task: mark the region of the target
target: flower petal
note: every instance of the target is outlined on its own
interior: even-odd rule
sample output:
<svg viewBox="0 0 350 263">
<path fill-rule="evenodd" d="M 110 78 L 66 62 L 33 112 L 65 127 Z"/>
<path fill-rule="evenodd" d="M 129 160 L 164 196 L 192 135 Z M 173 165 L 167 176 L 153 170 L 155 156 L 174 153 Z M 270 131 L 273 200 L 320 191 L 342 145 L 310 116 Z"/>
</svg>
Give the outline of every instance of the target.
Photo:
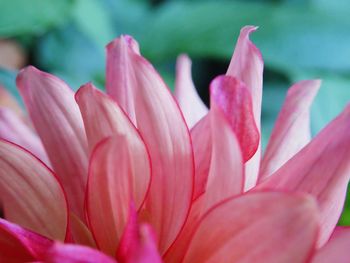
<svg viewBox="0 0 350 263">
<path fill-rule="evenodd" d="M 208 115 L 207 115 L 199 121 L 191 130 L 192 143 L 194 156 L 195 170 L 194 192 L 193 199 L 196 199 L 205 192 L 210 167 L 212 151 L 211 124 L 210 119 Z"/>
<path fill-rule="evenodd" d="M 314 263 L 328 263 L 332 262 L 341 263 L 348 263 L 349 261 L 350 234 L 350 227 L 337 227 L 331 237 L 329 241 L 316 253 L 311 262 Z"/>
<path fill-rule="evenodd" d="M 251 94 L 244 83 L 235 78 L 227 76 L 220 76 L 213 80 L 210 87 L 211 104 L 215 104 L 224 114 L 236 135 L 241 147 L 244 161 L 248 161 L 255 153 L 259 145 L 260 135 L 255 122 L 252 107 Z"/>
<path fill-rule="evenodd" d="M 102 253 L 97 250 L 87 247 L 78 245 L 66 244 L 55 243 L 45 254 L 45 262 L 50 263 L 98 263 L 116 263 L 115 260 Z"/>
<path fill-rule="evenodd" d="M 96 244 L 94 240 L 93 236 L 90 230 L 77 216 L 72 213 L 70 215 L 70 219 L 69 224 L 70 222 L 69 229 L 70 233 L 73 240 L 75 244 L 78 244 L 96 248 Z"/>
<path fill-rule="evenodd" d="M 86 203 L 87 207 L 87 214 L 92 232 L 99 248 L 110 255 L 114 255 L 128 218 L 130 201 L 135 200 L 137 208 L 141 207 L 147 192 L 150 178 L 150 165 L 147 153 L 144 146 L 139 148 L 141 141 L 136 137 L 132 139 L 124 135 L 117 135 L 108 138 L 97 145 L 92 155 L 90 164 Z"/>
<path fill-rule="evenodd" d="M 203 117 L 207 114 L 208 110 L 207 106 L 203 103 L 197 92 L 192 80 L 191 71 L 191 61 L 187 55 L 181 55 L 177 58 L 176 71 L 175 92 L 175 96 L 187 123 L 188 127 L 192 127 Z"/>
<path fill-rule="evenodd" d="M 0 108 L 0 138 L 4 139 L 19 145 L 23 147 L 32 153 L 40 159 L 46 164 L 50 164 L 46 153 L 40 140 L 28 126 L 20 119 L 18 115 L 11 110 L 7 108 Z"/>
<path fill-rule="evenodd" d="M 288 262 L 292 263 L 305 262 L 314 248 L 314 244 L 317 237 L 317 214 L 317 208 L 314 200 L 305 196 L 295 196 L 281 193 L 267 192 L 261 193 L 247 194 L 237 198 L 229 199 L 221 203 L 208 212 L 201 220 L 188 246 L 187 252 L 182 262 L 234 262 L 239 263 L 243 262 L 272 263 Z"/>
<path fill-rule="evenodd" d="M 306 146 L 276 172 L 256 187 L 259 189 L 274 189 L 290 191 L 307 192 L 314 196 L 317 200 L 320 206 L 321 230 L 318 242 L 318 246 L 322 246 L 327 241 L 336 225 L 342 210 L 345 198 L 350 175 L 350 135 L 349 131 L 350 119 L 350 105 L 342 113 L 325 128 Z"/>
<path fill-rule="evenodd" d="M 294 84 L 289 90 L 285 101 L 281 111 L 278 117 L 265 152 L 261 165 L 259 180 L 263 179 L 274 173 L 276 171 L 309 142 L 311 138 L 310 123 L 310 108 L 313 100 L 316 95 L 321 83 L 321 80 L 307 80 Z"/>
<path fill-rule="evenodd" d="M 81 218 L 84 217 L 83 209 L 84 197 L 87 175 L 87 164 L 88 166 L 86 137 L 79 109 L 74 100 L 74 96 L 73 92 L 64 82 L 50 74 L 42 72 L 31 66 L 21 70 L 17 78 L 17 84 L 28 111 L 35 127 L 43 143 L 54 170 L 63 183 L 71 210 Z"/>
<path fill-rule="evenodd" d="M 191 204 L 193 188 L 193 154 L 188 129 L 177 105 L 166 86 L 149 62 L 135 52 L 129 44 L 131 39 L 122 36 L 111 43 L 107 47 L 107 91 L 127 113 L 130 118 L 139 130 L 149 150 L 152 163 L 152 180 L 150 192 L 146 201 L 146 209 L 149 216 L 149 221 L 154 227 L 158 237 L 161 252 L 165 251 L 175 239 L 186 219 Z"/>
<path fill-rule="evenodd" d="M 128 263 L 161 263 L 162 261 L 157 249 L 157 243 L 152 228 L 147 224 L 143 224 L 139 225 L 137 221 L 137 215 L 132 205 L 129 211 L 129 219 L 122 237 L 120 245 L 118 250 L 117 257 L 118 261 Z"/>
<path fill-rule="evenodd" d="M 253 26 L 244 26 L 241 30 L 228 70 L 226 74 L 237 78 L 245 83 L 250 91 L 252 96 L 254 118 L 259 132 L 260 132 L 262 92 L 263 78 L 263 60 L 259 50 L 250 40 L 248 36 L 258 28 Z M 261 152 L 260 145 L 259 148 L 255 153 L 251 160 L 246 164 L 246 189 L 250 189 L 251 187 L 255 186 L 258 176 Z"/>
<path fill-rule="evenodd" d="M 53 239 L 64 240 L 66 235 L 67 223 L 67 206 L 63 190 L 52 172 L 41 162 L 28 152 L 18 146 L 8 142 L 0 140 L 0 198 L 5 218 L 22 226 Z"/>
<path fill-rule="evenodd" d="M 29 262 L 41 259 L 41 258 L 44 253 L 51 245 L 52 241 L 46 238 L 35 233 L 25 229 L 17 225 L 0 218 L 0 262 Z"/>
</svg>

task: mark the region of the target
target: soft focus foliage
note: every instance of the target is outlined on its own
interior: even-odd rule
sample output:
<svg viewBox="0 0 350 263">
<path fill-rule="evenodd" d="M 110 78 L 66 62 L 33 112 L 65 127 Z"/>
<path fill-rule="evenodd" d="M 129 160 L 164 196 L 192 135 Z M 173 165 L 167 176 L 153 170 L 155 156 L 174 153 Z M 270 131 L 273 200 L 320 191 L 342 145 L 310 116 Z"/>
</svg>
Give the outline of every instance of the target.
<svg viewBox="0 0 350 263">
<path fill-rule="evenodd" d="M 325 0 L 253 0 L 249 1 L 181 0 L 155 0 L 151 1 L 141 0 L 37 0 L 33 1 L 21 0 L 1 1 L 0 2 L 0 38 L 14 38 L 23 48 L 26 55 L 26 63 L 35 65 L 64 79 L 75 89 L 82 83 L 92 80 L 99 87 L 104 87 L 104 43 L 122 33 L 132 34 L 140 42 L 142 53 L 152 61 L 170 86 L 174 86 L 174 67 L 175 57 L 181 53 L 188 53 L 193 59 L 194 81 L 204 99 L 208 100 L 208 82 L 216 75 L 224 73 L 233 49 L 233 44 L 241 27 L 247 24 L 259 25 L 260 29 L 254 34 L 253 39 L 264 55 L 265 64 L 263 118 L 263 145 L 267 141 L 287 88 L 290 84 L 302 79 L 319 78 L 323 80 L 322 87 L 313 105 L 311 119 L 314 134 L 333 118 L 344 106 L 350 97 L 350 21 L 348 17 L 350 2 L 346 0 L 329 1 Z M 14 77 L 16 73 L 0 67 L 0 83 L 15 93 Z M 350 215 L 345 214 L 341 222 L 350 224 Z"/>
</svg>

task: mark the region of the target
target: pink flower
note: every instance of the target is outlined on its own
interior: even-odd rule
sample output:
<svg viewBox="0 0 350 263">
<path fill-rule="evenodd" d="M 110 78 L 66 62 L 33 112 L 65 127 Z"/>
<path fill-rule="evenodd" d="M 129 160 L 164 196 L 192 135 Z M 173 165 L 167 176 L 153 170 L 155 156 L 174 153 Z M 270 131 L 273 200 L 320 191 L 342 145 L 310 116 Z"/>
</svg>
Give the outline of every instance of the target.
<svg viewBox="0 0 350 263">
<path fill-rule="evenodd" d="M 211 105 L 209 109 L 201 102 L 191 81 L 190 62 L 186 56 L 179 56 L 175 94 L 178 104 L 150 63 L 140 55 L 138 45 L 130 36 L 122 36 L 107 45 L 107 96 L 90 83 L 83 85 L 76 94 L 61 80 L 30 66 L 18 73 L 17 84 L 36 132 L 25 123 L 24 118 L 7 109 L 0 110 L 0 136 L 6 140 L 0 140 L 0 200 L 4 219 L 0 219 L 0 261 L 9 262 L 41 261 L 48 262 L 240 262 L 346 262 L 350 236 L 350 229 L 335 227 L 343 206 L 350 174 L 350 107 L 346 109 L 310 142 L 309 107 L 320 85 L 319 80 L 303 81 L 295 84 L 289 91 L 263 158 L 260 145 L 260 123 L 263 61 L 259 51 L 249 39 L 249 34 L 256 29 L 249 26 L 242 29 L 227 73 L 214 79 L 210 85 Z"/>
</svg>

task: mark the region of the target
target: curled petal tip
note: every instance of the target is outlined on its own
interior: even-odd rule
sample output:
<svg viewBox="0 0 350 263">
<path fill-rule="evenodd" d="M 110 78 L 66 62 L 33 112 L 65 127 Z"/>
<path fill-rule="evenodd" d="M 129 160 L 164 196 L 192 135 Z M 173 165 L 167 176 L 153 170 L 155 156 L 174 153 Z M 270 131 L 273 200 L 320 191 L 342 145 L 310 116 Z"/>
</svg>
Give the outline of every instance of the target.
<svg viewBox="0 0 350 263">
<path fill-rule="evenodd" d="M 131 36 L 129 35 L 121 35 L 120 37 L 115 39 L 112 41 L 106 46 L 107 50 L 112 50 L 112 49 L 120 47 L 125 46 L 129 48 L 135 53 L 139 55 L 140 55 L 140 51 L 138 42 Z"/>
</svg>

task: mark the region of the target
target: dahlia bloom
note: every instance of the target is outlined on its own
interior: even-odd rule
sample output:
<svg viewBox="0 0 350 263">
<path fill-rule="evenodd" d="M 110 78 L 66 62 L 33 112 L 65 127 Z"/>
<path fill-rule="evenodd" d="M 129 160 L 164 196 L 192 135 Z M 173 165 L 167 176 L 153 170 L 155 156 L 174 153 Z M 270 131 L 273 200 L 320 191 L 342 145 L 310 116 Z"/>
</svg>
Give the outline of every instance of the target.
<svg viewBox="0 0 350 263">
<path fill-rule="evenodd" d="M 347 248 L 350 244 L 350 229 L 336 226 L 343 206 L 350 174 L 350 107 L 346 109 L 311 141 L 309 109 L 320 85 L 320 80 L 301 81 L 290 88 L 264 155 L 261 158 L 260 125 L 263 61 L 259 51 L 249 39 L 249 34 L 256 29 L 248 25 L 242 29 L 227 73 L 214 79 L 210 86 L 210 110 L 200 101 L 191 79 L 190 59 L 183 55 L 178 58 L 175 94 L 176 101 L 151 64 L 141 56 L 137 42 L 128 36 L 122 36 L 107 45 L 106 95 L 89 83 L 84 85 L 75 93 L 60 79 L 30 66 L 22 70 L 17 77 L 17 84 L 30 118 L 29 122 L 2 89 L 1 105 L 8 105 L 0 110 L 0 204 L 3 217 L 0 221 L 0 262 L 127 262 L 138 263 L 163 262 L 314 262 L 347 262 Z"/>
</svg>

